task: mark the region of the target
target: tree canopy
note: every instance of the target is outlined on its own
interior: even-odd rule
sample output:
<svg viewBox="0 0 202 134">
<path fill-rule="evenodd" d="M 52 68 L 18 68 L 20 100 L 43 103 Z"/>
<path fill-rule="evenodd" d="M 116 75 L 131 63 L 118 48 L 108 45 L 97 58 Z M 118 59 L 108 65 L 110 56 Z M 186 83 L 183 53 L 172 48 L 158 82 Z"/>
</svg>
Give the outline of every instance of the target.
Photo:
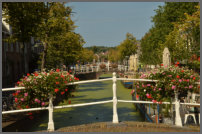
<svg viewBox="0 0 202 134">
<path fill-rule="evenodd" d="M 178 30 L 180 29 L 178 28 L 183 29 L 178 26 L 186 25 L 185 22 L 189 22 L 188 20 L 186 21 L 190 15 L 189 19 L 194 13 L 195 15 L 195 19 L 200 17 L 196 15 L 197 10 L 196 6 L 199 4 L 195 2 L 186 3 L 184 2 L 166 2 L 164 6 L 160 6 L 155 10 L 156 14 L 156 15 L 152 17 L 152 22 L 154 23 L 153 27 L 149 30 L 141 40 L 141 43 L 142 53 L 140 57 L 140 61 L 145 64 L 158 64 L 162 63 L 162 53 L 164 48 L 168 46 L 170 53 L 171 51 L 171 61 L 174 62 L 178 60 L 183 60 L 187 54 L 189 52 L 188 51 L 184 49 L 186 48 L 187 40 L 185 40 L 185 37 L 182 41 L 182 32 Z M 192 35 L 188 36 L 195 40 L 195 45 L 197 41 L 198 42 L 199 42 L 199 38 L 198 38 L 200 29 L 194 28 L 196 30 L 192 30 Z"/>
</svg>

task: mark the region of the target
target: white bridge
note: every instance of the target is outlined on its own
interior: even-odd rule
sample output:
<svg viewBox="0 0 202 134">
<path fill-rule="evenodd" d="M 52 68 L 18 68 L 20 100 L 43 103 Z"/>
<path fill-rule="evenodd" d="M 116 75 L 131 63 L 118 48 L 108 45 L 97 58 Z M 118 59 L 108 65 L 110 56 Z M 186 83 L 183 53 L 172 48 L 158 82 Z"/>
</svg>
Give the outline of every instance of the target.
<svg viewBox="0 0 202 134">
<path fill-rule="evenodd" d="M 53 100 L 51 95 L 49 98 L 49 106 L 47 107 L 45 107 L 31 108 L 19 110 L 4 111 L 3 110 L 2 115 L 6 114 L 23 112 L 32 111 L 44 110 L 48 110 L 49 112 L 49 114 L 48 131 L 53 131 L 55 130 L 54 126 L 53 115 L 53 110 L 56 109 L 72 107 L 86 106 L 91 105 L 101 104 L 108 103 L 113 103 L 113 115 L 112 122 L 115 123 L 119 123 L 118 115 L 117 110 L 117 104 L 118 102 L 127 103 L 140 103 L 149 104 L 153 104 L 153 102 L 149 101 L 143 101 L 125 100 L 119 100 L 117 99 L 116 90 L 117 89 L 116 84 L 117 80 L 139 81 L 150 82 L 157 82 L 157 80 L 141 79 L 134 79 L 122 78 L 118 78 L 117 79 L 116 74 L 114 71 L 113 76 L 113 78 L 102 79 L 98 80 L 99 79 L 93 80 L 83 81 L 75 82 L 67 84 L 68 85 L 73 85 L 87 83 L 98 82 L 103 81 L 107 81 L 112 80 L 113 82 L 112 91 L 113 89 L 113 96 L 112 100 L 102 101 L 87 103 L 77 104 L 58 106 L 53 106 Z M 175 111 L 176 109 L 175 116 L 175 125 L 178 126 L 182 127 L 182 123 L 179 110 L 180 108 L 180 104 L 186 105 L 199 106 L 200 106 L 200 104 L 194 103 L 180 103 L 179 99 L 178 101 L 177 93 L 175 91 L 175 102 L 173 102 L 171 103 L 175 105 Z M 23 87 L 19 87 L 15 88 L 5 88 L 1 90 L 3 91 L 9 91 L 26 89 Z M 162 102 L 162 104 L 170 104 L 170 102 Z M 199 120 L 200 122 L 200 117 Z"/>
</svg>

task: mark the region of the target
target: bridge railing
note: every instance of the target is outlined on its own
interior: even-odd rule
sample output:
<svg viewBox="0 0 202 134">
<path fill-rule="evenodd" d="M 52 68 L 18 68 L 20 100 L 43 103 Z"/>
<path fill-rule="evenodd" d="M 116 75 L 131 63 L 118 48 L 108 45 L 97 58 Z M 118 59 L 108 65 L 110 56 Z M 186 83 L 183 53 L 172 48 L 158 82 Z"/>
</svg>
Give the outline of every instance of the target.
<svg viewBox="0 0 202 134">
<path fill-rule="evenodd" d="M 116 85 L 117 80 L 121 80 L 138 81 L 153 82 L 157 82 L 157 80 L 141 79 L 136 79 L 122 78 L 118 78 L 117 79 L 116 74 L 114 71 L 113 76 L 113 78 L 91 80 L 74 82 L 73 83 L 69 83 L 66 85 L 72 85 L 88 83 L 96 82 L 107 81 L 112 80 L 113 82 L 112 88 L 113 92 L 113 99 L 111 100 L 94 102 L 78 104 L 65 105 L 61 106 L 53 106 L 53 96 L 50 96 L 49 99 L 49 106 L 47 107 L 30 108 L 26 109 L 14 110 L 6 111 L 2 111 L 2 115 L 7 114 L 23 112 L 31 111 L 48 110 L 49 112 L 49 118 L 48 127 L 48 131 L 53 131 L 55 130 L 54 126 L 53 115 L 53 110 L 56 109 L 72 107 L 86 106 L 100 104 L 111 103 L 112 101 L 113 105 L 113 117 L 112 122 L 115 123 L 119 123 L 117 109 L 117 104 L 118 102 L 131 103 L 140 103 L 149 104 L 153 104 L 153 102 L 148 101 L 144 101 L 126 100 L 119 100 L 117 99 L 116 90 L 117 90 Z M 177 126 L 182 126 L 181 118 L 180 115 L 179 110 L 180 104 L 196 106 L 200 106 L 200 104 L 192 103 L 180 103 L 178 99 L 177 98 L 177 94 L 176 92 L 175 98 L 175 102 L 171 103 L 175 105 L 176 113 L 175 118 L 175 122 Z M 9 91 L 22 90 L 26 88 L 24 87 L 18 87 L 14 88 L 5 88 L 1 90 L 3 91 Z M 162 104 L 170 104 L 170 102 L 162 102 Z"/>
</svg>

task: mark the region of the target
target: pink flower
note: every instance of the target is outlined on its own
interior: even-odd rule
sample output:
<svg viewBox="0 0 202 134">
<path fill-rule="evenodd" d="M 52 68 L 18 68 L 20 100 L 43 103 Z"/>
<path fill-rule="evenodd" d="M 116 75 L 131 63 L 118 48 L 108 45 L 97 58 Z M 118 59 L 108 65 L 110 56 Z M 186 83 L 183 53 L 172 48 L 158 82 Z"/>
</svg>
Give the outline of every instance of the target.
<svg viewBox="0 0 202 134">
<path fill-rule="evenodd" d="M 136 87 L 139 88 L 139 86 Z"/>
<path fill-rule="evenodd" d="M 172 88 L 173 90 L 176 89 L 176 86 L 172 85 Z"/>
<path fill-rule="evenodd" d="M 36 97 L 35 102 L 40 102 Z"/>
<path fill-rule="evenodd" d="M 28 93 L 24 93 L 24 96 L 28 96 Z"/>
<path fill-rule="evenodd" d="M 19 93 L 22 91 L 18 90 L 15 92 Z"/>
<path fill-rule="evenodd" d="M 168 75 L 168 77 L 172 77 L 172 75 Z"/>
<path fill-rule="evenodd" d="M 24 101 L 24 98 L 21 98 L 21 101 Z"/>
<path fill-rule="evenodd" d="M 134 92 L 134 88 L 131 92 L 132 95 Z"/>
<path fill-rule="evenodd" d="M 148 97 L 149 95 L 147 92 L 146 96 Z"/>
<path fill-rule="evenodd" d="M 45 102 L 42 102 L 41 105 L 44 106 L 45 104 Z"/>
<path fill-rule="evenodd" d="M 187 82 L 189 82 L 189 79 L 187 79 Z"/>
<path fill-rule="evenodd" d="M 163 89 L 159 88 L 159 91 Z"/>
<path fill-rule="evenodd" d="M 192 86 L 191 84 L 189 87 L 190 89 L 194 87 Z"/>
<path fill-rule="evenodd" d="M 154 88 L 153 91 L 156 91 L 156 88 Z"/>
<path fill-rule="evenodd" d="M 185 88 L 187 89 L 189 87 L 186 86 Z"/>
<path fill-rule="evenodd" d="M 154 103 L 158 102 L 156 100 L 152 100 L 153 104 Z"/>
<path fill-rule="evenodd" d="M 149 84 L 147 84 L 147 86 L 152 86 Z"/>
<path fill-rule="evenodd" d="M 189 77 L 192 78 L 194 76 L 192 75 Z"/>
<path fill-rule="evenodd" d="M 18 101 L 18 99 L 16 97 L 15 100 L 16 104 Z"/>
<path fill-rule="evenodd" d="M 179 78 L 179 82 L 182 82 L 181 78 L 180 80 Z"/>
</svg>

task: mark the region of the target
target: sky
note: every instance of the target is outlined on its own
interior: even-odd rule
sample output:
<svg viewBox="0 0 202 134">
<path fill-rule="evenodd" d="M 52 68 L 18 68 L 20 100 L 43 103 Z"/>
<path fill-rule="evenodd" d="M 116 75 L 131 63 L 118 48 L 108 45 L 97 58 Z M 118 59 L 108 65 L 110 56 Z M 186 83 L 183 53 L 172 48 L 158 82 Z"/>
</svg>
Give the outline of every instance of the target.
<svg viewBox="0 0 202 134">
<path fill-rule="evenodd" d="M 164 2 L 71 2 L 66 4 L 71 7 L 73 12 L 72 20 L 75 21 L 75 25 L 78 26 L 75 30 L 75 32 L 80 34 L 84 38 L 85 42 L 84 47 L 94 46 L 104 46 L 113 47 L 119 45 L 126 37 L 127 32 L 131 33 L 139 40 L 144 36 L 147 31 L 151 28 L 153 24 L 151 21 L 151 17 L 155 15 L 155 9 L 157 9 L 159 5 L 164 5 Z"/>
</svg>

